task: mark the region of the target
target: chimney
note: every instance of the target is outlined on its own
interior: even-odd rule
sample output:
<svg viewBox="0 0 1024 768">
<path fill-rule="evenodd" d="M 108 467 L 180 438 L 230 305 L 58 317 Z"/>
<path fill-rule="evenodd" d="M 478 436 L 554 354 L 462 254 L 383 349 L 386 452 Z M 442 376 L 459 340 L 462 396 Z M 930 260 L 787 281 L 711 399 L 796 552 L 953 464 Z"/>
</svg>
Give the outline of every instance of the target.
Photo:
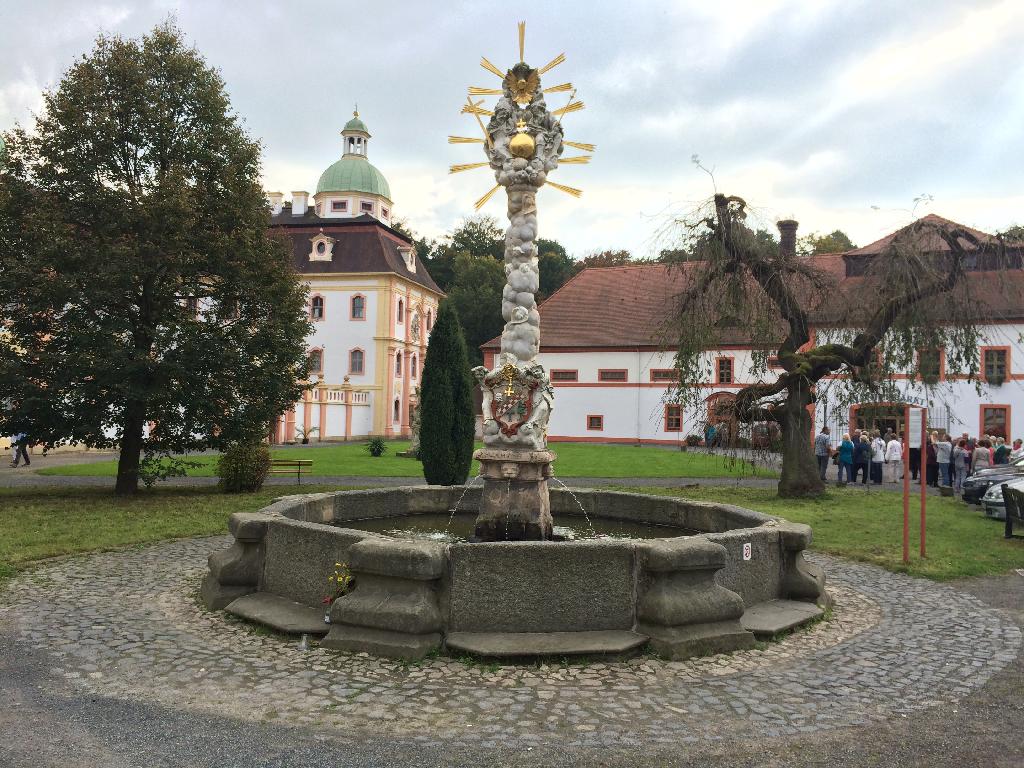
<svg viewBox="0 0 1024 768">
<path fill-rule="evenodd" d="M 281 213 L 283 208 L 283 193 L 279 192 L 268 192 L 267 195 L 270 203 L 271 215 L 277 215 Z"/>
<path fill-rule="evenodd" d="M 305 215 L 307 208 L 307 203 L 308 193 L 304 191 L 292 191 L 292 216 L 301 216 Z"/>
<path fill-rule="evenodd" d="M 780 234 L 780 252 L 786 256 L 795 256 L 796 252 L 796 235 L 798 227 L 798 222 L 794 220 L 788 219 L 778 221 L 777 224 Z"/>
</svg>

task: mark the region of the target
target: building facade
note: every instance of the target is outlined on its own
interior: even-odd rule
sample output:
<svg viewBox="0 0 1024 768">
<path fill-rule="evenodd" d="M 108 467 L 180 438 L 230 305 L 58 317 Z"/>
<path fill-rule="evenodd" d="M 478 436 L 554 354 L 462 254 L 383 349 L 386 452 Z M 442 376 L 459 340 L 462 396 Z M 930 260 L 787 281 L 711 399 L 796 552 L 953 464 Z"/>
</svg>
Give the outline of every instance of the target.
<svg viewBox="0 0 1024 768">
<path fill-rule="evenodd" d="M 707 423 L 719 423 L 715 406 L 749 384 L 774 380 L 772 350 L 753 349 L 737 328 L 735 344 L 725 344 L 705 353 L 703 363 L 708 378 L 699 384 L 701 407 L 673 403 L 674 355 L 660 344 L 676 298 L 684 287 L 685 269 L 657 263 L 582 270 L 540 306 L 542 335 L 540 361 L 548 371 L 556 394 L 549 427 L 549 441 L 680 444 L 690 435 L 703 436 Z M 864 427 L 903 430 L 904 405 L 930 405 L 929 427 L 963 433 L 1024 438 L 1024 276 L 1019 249 L 1015 250 L 1010 268 L 987 274 L 982 263 L 974 276 L 1012 286 L 987 304 L 982 293 L 978 308 L 983 340 L 976 353 L 982 381 L 968 381 L 967 372 L 950 369 L 941 350 L 927 387 L 910 372 L 893 374 L 893 386 L 898 394 L 892 401 L 849 403 L 835 391 L 836 376 L 819 382 L 814 420 L 816 429 L 828 424 L 834 432 Z M 858 280 L 859 260 L 882 253 L 894 235 L 845 254 L 827 254 L 809 257 L 845 282 Z M 773 427 L 726 424 L 728 435 L 754 440 L 770 440 Z M 840 331 L 822 318 L 811 333 L 817 343 Z M 493 367 L 499 346 L 496 338 L 483 346 L 486 366 Z"/>
<path fill-rule="evenodd" d="M 408 436 L 427 344 L 442 293 L 417 258 L 411 239 L 391 227 L 394 206 L 385 176 L 368 161 L 369 130 L 356 113 L 342 130 L 343 156 L 324 171 L 312 196 L 305 191 L 293 191 L 289 203 L 280 192 L 269 193 L 272 232 L 283 239 L 292 256 L 294 266 L 309 287 L 309 315 L 314 328 L 308 340 L 312 389 L 271 426 L 274 442 L 349 440 L 371 436 L 395 437 Z"/>
</svg>

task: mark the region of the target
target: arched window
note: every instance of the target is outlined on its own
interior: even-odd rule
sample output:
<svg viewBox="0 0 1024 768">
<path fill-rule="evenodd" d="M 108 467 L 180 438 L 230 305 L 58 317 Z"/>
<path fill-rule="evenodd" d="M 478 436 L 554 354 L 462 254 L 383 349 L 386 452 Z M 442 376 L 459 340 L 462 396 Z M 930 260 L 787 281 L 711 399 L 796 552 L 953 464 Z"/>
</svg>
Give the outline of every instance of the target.
<svg viewBox="0 0 1024 768">
<path fill-rule="evenodd" d="M 356 320 L 365 320 L 365 297 L 361 295 L 354 295 L 351 300 L 351 319 Z"/>
<path fill-rule="evenodd" d="M 396 353 L 395 362 L 395 376 L 399 378 L 402 374 L 402 354 L 400 351 Z"/>
<path fill-rule="evenodd" d="M 404 323 L 404 301 L 400 299 L 398 302 L 397 311 L 397 323 Z"/>
<path fill-rule="evenodd" d="M 411 359 L 411 376 L 414 380 L 418 374 L 418 363 L 417 356 L 413 355 Z"/>
<path fill-rule="evenodd" d="M 393 421 L 397 423 L 400 421 L 400 400 L 396 399 L 393 405 Z"/>
<path fill-rule="evenodd" d="M 349 370 L 350 374 L 364 374 L 364 352 L 360 349 L 354 349 L 350 351 Z"/>
<path fill-rule="evenodd" d="M 324 317 L 324 297 L 316 295 L 312 297 L 310 315 L 313 320 L 322 320 Z"/>
<path fill-rule="evenodd" d="M 428 332 L 432 330 L 433 318 L 432 311 L 428 309 L 426 317 L 426 328 Z"/>
<path fill-rule="evenodd" d="M 318 374 L 322 373 L 323 367 L 323 351 L 319 349 L 315 349 L 310 351 L 308 355 L 309 367 L 309 372 Z"/>
</svg>

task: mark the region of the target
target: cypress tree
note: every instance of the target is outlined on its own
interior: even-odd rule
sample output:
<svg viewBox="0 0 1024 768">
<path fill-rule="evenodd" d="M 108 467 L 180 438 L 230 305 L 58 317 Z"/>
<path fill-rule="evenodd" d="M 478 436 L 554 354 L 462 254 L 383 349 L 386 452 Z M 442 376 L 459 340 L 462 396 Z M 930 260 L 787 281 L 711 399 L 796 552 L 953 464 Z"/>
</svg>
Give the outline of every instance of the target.
<svg viewBox="0 0 1024 768">
<path fill-rule="evenodd" d="M 430 337 L 422 377 L 419 409 L 420 417 L 420 456 L 426 481 L 433 485 L 453 485 L 465 482 L 471 466 L 474 440 L 474 425 L 472 386 L 464 338 L 455 311 L 446 300 L 440 305 L 436 321 Z"/>
</svg>

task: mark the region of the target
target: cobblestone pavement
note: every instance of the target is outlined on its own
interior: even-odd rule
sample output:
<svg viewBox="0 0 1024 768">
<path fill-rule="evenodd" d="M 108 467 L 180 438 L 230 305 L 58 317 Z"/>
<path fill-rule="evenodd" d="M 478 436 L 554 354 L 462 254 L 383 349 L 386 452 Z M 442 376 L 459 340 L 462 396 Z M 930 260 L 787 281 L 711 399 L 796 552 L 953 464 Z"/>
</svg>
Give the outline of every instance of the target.
<svg viewBox="0 0 1024 768">
<path fill-rule="evenodd" d="M 252 722 L 308 726 L 344 739 L 396 737 L 427 749 L 511 748 L 621 749 L 722 743 L 726 739 L 796 736 L 852 725 L 867 725 L 958 702 L 1018 656 L 1022 633 L 1012 621 L 967 593 L 867 566 L 821 556 L 837 601 L 833 619 L 765 648 L 683 662 L 667 662 L 646 657 L 625 662 L 521 667 L 476 665 L 440 657 L 412 666 L 318 649 L 299 651 L 294 640 L 263 635 L 221 613 L 208 613 L 197 603 L 196 592 L 208 553 L 227 544 L 228 538 L 217 536 L 56 561 L 19 577 L 0 596 L 0 626 L 17 648 L 46 655 L 49 676 L 41 685 L 93 696 Z"/>
</svg>

